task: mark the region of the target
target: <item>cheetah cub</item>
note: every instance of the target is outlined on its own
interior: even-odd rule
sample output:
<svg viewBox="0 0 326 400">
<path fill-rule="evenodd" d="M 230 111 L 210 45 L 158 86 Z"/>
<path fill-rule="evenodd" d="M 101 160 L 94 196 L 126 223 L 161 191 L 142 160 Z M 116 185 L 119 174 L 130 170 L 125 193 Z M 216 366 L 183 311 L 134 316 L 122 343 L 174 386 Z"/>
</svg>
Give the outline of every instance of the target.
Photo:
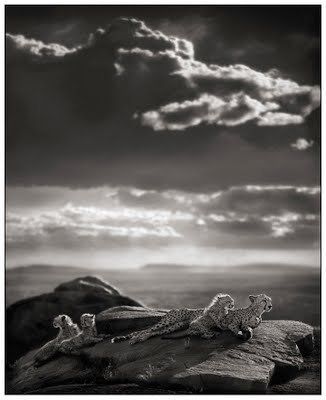
<svg viewBox="0 0 326 400">
<path fill-rule="evenodd" d="M 72 319 L 67 315 L 59 315 L 53 319 L 53 326 L 59 329 L 58 335 L 52 340 L 48 342 L 44 345 L 37 351 L 33 357 L 33 360 L 23 366 L 24 368 L 28 368 L 31 366 L 36 367 L 43 363 L 49 359 L 54 356 L 58 349 L 58 347 L 63 341 L 71 338 L 80 333 L 80 330 L 77 324 L 73 323 Z"/>
<path fill-rule="evenodd" d="M 244 340 L 248 340 L 252 338 L 253 334 L 253 329 L 259 326 L 262 321 L 262 314 L 265 312 L 270 312 L 272 308 L 272 299 L 268 296 L 264 294 L 257 295 L 249 295 L 249 299 L 251 303 L 248 307 L 232 310 L 222 319 L 221 324 L 221 330 L 229 330 L 236 334 L 236 336 Z"/>
<path fill-rule="evenodd" d="M 86 313 L 80 317 L 80 323 L 82 330 L 78 332 L 78 334 L 66 340 L 62 341 L 58 347 L 58 349 L 61 353 L 70 354 L 75 354 L 73 353 L 82 347 L 97 343 L 103 340 L 106 335 L 98 335 L 96 327 L 95 315 Z"/>
<path fill-rule="evenodd" d="M 147 329 L 137 332 L 133 332 L 128 335 L 113 338 L 111 342 L 116 342 L 129 339 L 129 343 L 132 344 L 145 341 L 151 337 L 167 334 L 190 327 L 198 335 L 206 339 L 214 338 L 214 330 L 216 327 L 220 327 L 220 322 L 234 306 L 234 300 L 227 294 L 218 293 L 213 299 L 209 305 L 204 309 L 189 309 L 185 308 L 181 309 L 174 309 L 168 312 L 158 323 Z"/>
</svg>

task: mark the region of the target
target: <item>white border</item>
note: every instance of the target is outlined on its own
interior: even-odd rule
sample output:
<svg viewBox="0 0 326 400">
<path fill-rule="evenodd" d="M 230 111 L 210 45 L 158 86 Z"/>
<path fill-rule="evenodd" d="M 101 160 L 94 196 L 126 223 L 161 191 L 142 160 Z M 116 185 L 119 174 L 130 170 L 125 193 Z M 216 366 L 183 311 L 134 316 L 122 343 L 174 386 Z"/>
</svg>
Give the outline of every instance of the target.
<svg viewBox="0 0 326 400">
<path fill-rule="evenodd" d="M 263 1 L 251 0 L 250 2 L 242 0 L 233 1 L 231 0 L 218 2 L 213 0 L 207 1 L 194 1 L 190 0 L 168 1 L 137 1 L 133 0 L 123 1 L 97 1 L 95 4 L 90 1 L 74 0 L 69 1 L 57 0 L 52 3 L 54 5 L 186 5 L 250 5 L 322 5 L 322 66 L 325 66 L 325 31 L 323 27 L 325 8 L 323 2 L 304 0 L 288 1 L 284 2 L 278 1 Z M 1 40 L 1 54 L 4 55 L 4 35 L 5 31 L 4 20 L 4 15 L 5 5 L 52 5 L 41 1 L 16 1 L 10 0 L 6 1 L 0 0 L 0 20 L 1 32 L 3 40 Z M 3 300 L 0 307 L 0 321 L 2 321 L 2 327 L 0 330 L 0 351 L 2 355 L 1 359 L 0 376 L 0 398 L 5 397 L 4 392 L 4 332 L 5 310 L 5 303 Z M 4 60 L 1 64 L 1 82 L 2 94 L 0 102 L 2 129 L 2 134 L 0 148 L 0 166 L 4 166 L 4 122 L 5 118 L 4 105 Z M 322 393 L 325 394 L 326 374 L 324 363 L 326 350 L 326 336 L 324 326 L 324 319 L 326 307 L 325 301 L 325 297 L 322 292 L 322 383 Z M 3 191 L 0 202 L 1 224 L 2 228 L 1 233 L 2 244 L 0 252 L 0 263 L 3 269 L 5 264 L 4 251 L 4 228 L 5 224 L 4 213 L 4 172 L 0 176 L 0 186 Z M 130 396 L 148 399 L 153 397 L 169 399 L 188 399 L 190 395 L 111 395 L 110 398 L 122 400 L 130 398 Z M 322 212 L 322 241 L 321 245 L 322 253 L 322 260 L 324 260 L 324 250 L 326 242 L 324 231 L 324 212 Z M 25 399 L 35 398 L 40 399 L 46 398 L 50 395 L 23 395 Z M 325 158 L 325 145 L 322 148 L 322 171 L 326 171 Z M 263 395 L 265 399 L 276 399 L 283 398 L 287 395 Z M 3 270 L 1 282 L 2 298 L 4 300 L 4 292 L 5 284 Z M 312 395 L 291 395 L 291 398 L 298 397 L 301 399 L 307 399 L 312 397 Z M 191 395 L 191 398 L 205 398 L 219 395 Z M 227 398 L 232 400 L 244 397 L 246 395 L 228 395 Z M 326 202 L 322 192 L 322 210 L 325 210 Z M 322 174 L 322 188 L 325 187 L 326 181 L 325 174 Z M 325 273 L 322 272 L 322 288 L 325 288 Z M 10 399 L 20 399 L 22 395 L 10 395 Z M 60 395 L 60 399 L 69 399 L 72 395 Z M 95 399 L 99 399 L 98 395 L 87 395 L 87 398 Z M 324 121 L 325 115 L 325 110 L 322 106 L 322 121 Z M 324 88 L 324 74 L 322 74 L 322 89 Z M 324 104 L 324 91 L 322 90 L 322 104 Z M 324 124 L 322 122 L 322 133 Z"/>
</svg>

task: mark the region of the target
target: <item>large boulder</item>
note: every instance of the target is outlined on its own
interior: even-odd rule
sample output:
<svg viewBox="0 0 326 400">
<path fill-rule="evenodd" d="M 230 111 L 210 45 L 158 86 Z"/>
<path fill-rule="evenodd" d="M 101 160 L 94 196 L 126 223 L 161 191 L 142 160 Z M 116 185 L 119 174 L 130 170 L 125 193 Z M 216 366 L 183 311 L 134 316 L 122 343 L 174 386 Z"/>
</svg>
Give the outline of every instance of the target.
<svg viewBox="0 0 326 400">
<path fill-rule="evenodd" d="M 141 329 L 143 329 L 156 323 L 165 315 L 168 310 L 160 309 L 153 309 L 145 307 L 122 306 L 118 306 L 103 311 L 96 315 L 96 325 L 99 333 L 112 334 L 116 335 L 125 333 L 127 331 L 131 331 Z"/>
<path fill-rule="evenodd" d="M 184 341 L 180 339 L 163 340 L 159 337 L 155 337 L 145 342 L 131 345 L 127 342 L 111 343 L 109 338 L 95 345 L 82 349 L 77 356 L 69 357 L 60 355 L 37 369 L 27 369 L 16 367 L 9 386 L 12 392 L 21 393 L 36 391 L 49 386 L 80 382 L 97 383 L 106 385 L 121 382 L 128 384 L 139 384 L 151 387 L 155 386 L 184 391 L 214 393 L 265 393 L 271 383 L 276 384 L 292 379 L 297 376 L 304 366 L 304 355 L 312 351 L 314 342 L 312 326 L 296 321 L 264 321 L 254 332 L 254 337 L 248 342 L 241 341 L 229 332 L 224 332 L 214 340 L 208 340 L 193 338 L 188 349 L 184 349 Z M 140 329 L 148 326 L 150 319 L 157 320 L 163 311 L 126 307 L 117 307 L 101 313 L 96 317 L 102 324 L 103 330 L 110 329 L 113 335 L 128 331 L 127 327 L 131 327 L 131 322 Z M 25 355 L 18 365 L 23 365 L 32 355 Z M 115 326 L 118 332 L 113 332 Z"/>
<path fill-rule="evenodd" d="M 67 314 L 71 316 L 74 321 L 79 321 L 80 315 L 87 312 L 96 314 L 108 308 L 120 305 L 141 306 L 140 303 L 128 297 L 122 295 L 118 290 L 99 278 L 91 276 L 85 276 L 60 285 L 52 292 L 16 302 L 9 307 L 6 312 L 6 337 L 7 363 L 10 364 L 31 349 L 38 347 L 46 342 L 57 334 L 57 330 L 52 327 L 52 321 L 55 316 L 59 314 Z"/>
<path fill-rule="evenodd" d="M 53 386 L 26 393 L 27 394 L 94 394 L 130 394 L 134 395 L 141 394 L 179 394 L 181 393 L 170 390 L 156 387 L 152 387 L 135 384 L 103 384 L 93 383 L 85 384 L 85 383 L 81 385 L 79 384 L 70 384 L 57 386 Z"/>
<path fill-rule="evenodd" d="M 91 367 L 86 367 L 82 359 L 75 357 L 67 357 L 63 356 L 56 358 L 34 370 L 32 367 L 28 369 L 18 367 L 19 373 L 14 372 L 14 378 L 9 377 L 6 390 L 7 393 L 24 393 L 35 389 L 62 384 L 78 383 L 85 382 L 93 378 L 93 371 Z"/>
<path fill-rule="evenodd" d="M 81 278 L 77 278 L 67 282 L 65 282 L 57 286 L 54 291 L 56 292 L 63 291 L 82 291 L 87 290 L 88 292 L 99 293 L 107 293 L 111 295 L 115 295 L 119 296 L 120 292 L 113 286 L 102 279 L 95 276 L 88 276 Z"/>
</svg>

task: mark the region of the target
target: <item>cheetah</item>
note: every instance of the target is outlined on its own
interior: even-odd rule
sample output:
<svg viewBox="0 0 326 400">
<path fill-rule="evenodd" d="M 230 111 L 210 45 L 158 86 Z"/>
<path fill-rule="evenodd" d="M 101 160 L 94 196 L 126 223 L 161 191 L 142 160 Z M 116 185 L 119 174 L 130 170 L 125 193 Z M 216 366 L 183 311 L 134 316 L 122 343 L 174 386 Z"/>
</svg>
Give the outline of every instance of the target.
<svg viewBox="0 0 326 400">
<path fill-rule="evenodd" d="M 24 365 L 23 368 L 28 368 L 32 366 L 37 367 L 45 362 L 49 359 L 54 356 L 57 351 L 58 347 L 62 341 L 66 340 L 80 333 L 80 330 L 77 324 L 73 323 L 72 319 L 67 315 L 57 315 L 53 320 L 53 325 L 55 328 L 59 328 L 59 332 L 57 336 L 53 339 L 45 344 L 35 353 L 32 360 Z"/>
<path fill-rule="evenodd" d="M 185 329 L 191 325 L 202 338 L 209 339 L 214 336 L 214 328 L 219 327 L 222 319 L 234 306 L 234 300 L 227 294 L 218 293 L 212 300 L 208 306 L 204 309 L 189 309 L 185 308 L 179 309 L 174 309 L 170 311 L 155 325 L 144 330 L 130 333 L 129 335 L 116 337 L 111 340 L 113 343 L 129 339 L 129 344 L 133 344 L 145 341 L 151 337 L 162 335 L 174 332 L 178 330 Z"/>
<path fill-rule="evenodd" d="M 262 321 L 262 314 L 265 312 L 270 312 L 272 309 L 272 299 L 265 294 L 261 294 L 257 295 L 249 295 L 249 299 L 251 303 L 248 307 L 232 310 L 222 319 L 221 324 L 221 330 L 229 330 L 233 332 L 236 336 L 244 340 L 248 340 L 252 338 L 253 334 L 253 329 L 259 326 Z"/>
<path fill-rule="evenodd" d="M 99 335 L 97 331 L 95 319 L 95 315 L 86 313 L 81 316 L 80 321 L 81 326 L 82 330 L 78 332 L 78 334 L 66 340 L 62 341 L 58 347 L 58 351 L 62 353 L 69 354 L 73 354 L 82 347 L 97 343 L 103 340 L 107 335 Z"/>
<path fill-rule="evenodd" d="M 217 327 L 220 332 L 216 332 L 214 336 L 220 335 L 221 331 L 229 330 L 236 334 L 237 337 L 243 340 L 248 340 L 252 338 L 253 334 L 253 329 L 257 327 L 261 323 L 262 319 L 261 315 L 265 312 L 271 311 L 272 307 L 272 299 L 263 293 L 259 295 L 248 295 L 251 303 L 248 307 L 244 308 L 230 310 L 219 322 Z M 195 324 L 190 324 L 189 328 L 181 334 L 172 336 L 163 337 L 163 339 L 174 339 L 185 338 L 185 348 L 189 348 L 190 344 L 190 340 L 192 336 L 201 336 Z"/>
</svg>

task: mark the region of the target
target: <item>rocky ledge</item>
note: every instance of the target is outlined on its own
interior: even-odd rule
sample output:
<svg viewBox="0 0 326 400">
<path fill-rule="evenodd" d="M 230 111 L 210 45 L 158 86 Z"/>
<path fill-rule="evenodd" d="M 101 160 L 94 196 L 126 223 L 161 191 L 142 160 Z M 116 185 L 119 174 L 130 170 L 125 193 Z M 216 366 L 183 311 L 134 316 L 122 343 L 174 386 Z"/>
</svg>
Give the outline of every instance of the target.
<svg viewBox="0 0 326 400">
<path fill-rule="evenodd" d="M 83 313 L 92 313 L 96 314 L 111 307 L 122 305 L 141 306 L 140 303 L 128 297 L 124 296 L 115 288 L 100 278 L 92 276 L 84 276 L 64 283 L 55 288 L 53 292 L 44 294 L 19 301 L 11 305 L 6 311 L 6 336 L 7 364 L 10 364 L 30 350 L 41 346 L 56 335 L 57 331 L 52 325 L 53 318 L 57 315 L 62 314 L 67 314 L 71 316 L 74 321 L 79 321 L 80 317 Z"/>
<path fill-rule="evenodd" d="M 70 388 L 79 383 L 85 385 L 86 392 L 90 393 L 90 387 L 96 387 L 96 393 L 110 393 L 109 387 L 137 387 L 137 394 L 142 386 L 144 394 L 148 388 L 157 388 L 157 393 L 162 393 L 166 390 L 184 393 L 190 392 L 219 393 L 265 393 L 271 385 L 278 385 L 296 378 L 304 368 L 306 355 L 312 352 L 314 347 L 313 327 L 298 321 L 275 321 L 265 321 L 255 330 L 253 339 L 247 342 L 240 341 L 230 333 L 225 332 L 212 341 L 193 337 L 189 348 L 185 350 L 183 339 L 163 340 L 158 336 L 145 342 L 131 345 L 127 342 L 111 343 L 110 338 L 91 347 L 82 349 L 78 355 L 70 356 L 59 355 L 38 368 L 23 369 L 22 367 L 33 355 L 34 351 L 29 352 L 18 361 L 15 369 L 11 371 L 7 391 L 11 393 L 59 393 L 61 388 Z M 137 329 L 141 329 L 158 321 L 167 310 L 153 310 L 145 307 L 119 306 L 100 312 L 97 316 L 97 325 L 100 332 L 115 335 Z M 154 389 L 148 389 L 152 394 Z"/>
</svg>

